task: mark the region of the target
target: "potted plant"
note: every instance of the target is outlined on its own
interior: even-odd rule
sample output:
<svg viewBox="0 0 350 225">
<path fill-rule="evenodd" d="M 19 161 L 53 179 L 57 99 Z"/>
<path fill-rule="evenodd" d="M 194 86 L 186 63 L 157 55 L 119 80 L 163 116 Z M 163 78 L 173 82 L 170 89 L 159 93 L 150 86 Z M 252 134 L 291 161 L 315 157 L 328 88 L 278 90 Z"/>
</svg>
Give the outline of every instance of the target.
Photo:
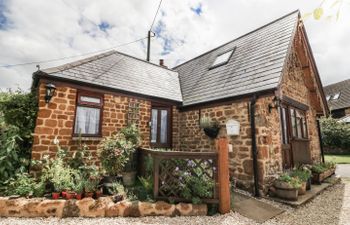
<svg viewBox="0 0 350 225">
<path fill-rule="evenodd" d="M 292 177 L 288 174 L 284 173 L 274 182 L 274 186 L 276 190 L 276 195 L 281 198 L 288 200 L 296 201 L 298 197 L 298 191 L 301 186 L 301 182 L 298 177 Z"/>
<path fill-rule="evenodd" d="M 200 126 L 203 130 L 206 135 L 211 138 L 215 138 L 217 137 L 219 133 L 220 127 L 218 123 L 219 122 L 211 122 L 209 117 L 202 117 L 200 121 Z"/>
<path fill-rule="evenodd" d="M 134 164 L 134 154 L 139 143 L 140 135 L 136 125 L 133 124 L 123 129 L 119 133 L 110 137 L 105 138 L 100 144 L 98 148 L 99 156 L 102 167 L 107 175 L 111 176 L 122 175 L 123 177 L 123 181 L 125 185 L 133 185 L 135 181 L 136 173 L 136 168 Z M 106 186 L 106 183 L 103 185 Z"/>
<path fill-rule="evenodd" d="M 86 181 L 85 186 L 85 197 L 91 197 L 91 199 L 94 195 L 94 193 L 97 188 L 99 182 L 97 181 L 99 180 L 94 179 L 90 179 Z"/>
<path fill-rule="evenodd" d="M 82 180 L 78 180 L 80 181 L 76 181 L 76 182 L 73 189 L 75 191 L 76 195 L 77 196 L 75 196 L 77 200 L 81 200 L 82 198 L 85 184 L 86 183 Z"/>
<path fill-rule="evenodd" d="M 114 182 L 114 184 L 113 182 L 109 188 L 109 194 L 110 192 L 113 196 L 113 200 L 115 203 L 121 201 L 125 198 L 126 193 L 125 192 L 124 186 L 120 183 L 118 182 Z"/>
<path fill-rule="evenodd" d="M 306 189 L 307 183 L 311 176 L 311 171 L 307 169 L 301 168 L 300 168 L 292 171 L 290 175 L 291 177 L 295 177 L 299 178 L 300 182 L 301 182 L 301 186 L 298 190 L 298 195 L 304 195 L 306 193 Z"/>
<path fill-rule="evenodd" d="M 331 162 L 327 162 L 325 163 L 320 163 L 312 165 L 311 169 L 312 173 L 312 182 L 316 184 L 321 184 L 325 179 L 334 174 L 336 166 L 335 163 Z"/>
</svg>

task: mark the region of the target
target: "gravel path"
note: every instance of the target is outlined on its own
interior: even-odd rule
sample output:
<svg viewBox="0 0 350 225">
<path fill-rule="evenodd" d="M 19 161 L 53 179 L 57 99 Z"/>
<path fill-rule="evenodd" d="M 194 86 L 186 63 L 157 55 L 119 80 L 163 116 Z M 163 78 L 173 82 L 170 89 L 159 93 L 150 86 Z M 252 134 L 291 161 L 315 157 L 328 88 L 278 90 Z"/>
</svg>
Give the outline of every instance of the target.
<svg viewBox="0 0 350 225">
<path fill-rule="evenodd" d="M 101 224 L 116 225 L 124 225 L 128 224 L 143 225 L 159 224 L 166 225 L 182 225 L 191 224 L 202 225 L 206 224 L 215 225 L 256 225 L 257 223 L 234 212 L 224 215 L 220 215 L 209 217 L 176 217 L 172 218 L 166 217 L 123 218 L 103 218 L 95 219 L 75 218 L 55 219 L 57 218 L 35 219 L 5 218 L 0 219 L 0 225 L 21 225 L 28 224 L 33 225 L 46 224 L 59 225 L 76 225 L 80 224 L 87 225 L 97 225 Z M 265 222 L 264 225 L 287 225 L 291 224 L 296 225 L 307 225 L 316 224 L 320 225 L 339 224 L 345 225 L 350 223 L 350 221 L 341 217 L 344 213 L 342 208 L 343 204 L 345 186 L 348 194 L 350 191 L 350 181 L 345 181 L 346 187 L 344 183 L 335 185 L 322 193 L 309 203 L 296 209 L 289 207 L 283 206 L 286 212 L 271 220 Z M 348 203 L 344 205 L 350 205 L 350 203 Z M 277 203 L 272 204 L 279 205 Z"/>
</svg>

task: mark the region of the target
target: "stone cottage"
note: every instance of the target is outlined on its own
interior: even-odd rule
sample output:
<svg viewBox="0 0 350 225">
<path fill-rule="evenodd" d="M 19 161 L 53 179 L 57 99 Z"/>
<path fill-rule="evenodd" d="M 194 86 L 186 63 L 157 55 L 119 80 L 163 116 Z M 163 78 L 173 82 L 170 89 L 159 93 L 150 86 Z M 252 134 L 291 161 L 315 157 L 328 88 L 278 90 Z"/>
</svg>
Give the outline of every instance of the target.
<svg viewBox="0 0 350 225">
<path fill-rule="evenodd" d="M 95 157 L 98 143 L 103 137 L 108 136 L 132 122 L 137 124 L 142 134 L 142 147 L 169 148 L 180 151 L 195 151 L 199 152 L 215 150 L 215 139 L 208 137 L 200 126 L 200 120 L 204 117 L 219 123 L 220 131 L 217 137 L 227 137 L 229 141 L 231 177 L 236 180 L 239 187 L 257 193 L 258 189 L 265 191 L 270 177 L 300 163 L 312 163 L 320 160 L 320 147 L 317 117 L 326 114 L 328 110 L 319 75 L 299 12 L 296 11 L 171 69 L 142 60 L 116 51 L 112 51 L 75 62 L 52 68 L 35 72 L 33 78 L 33 88 L 38 92 L 39 108 L 32 151 L 32 159 L 39 159 L 45 154 L 55 154 L 56 147 L 52 140 L 58 137 L 61 145 L 72 151 L 77 149 L 79 133 Z M 240 125 L 239 135 L 227 136 L 225 123 L 232 119 L 238 121 Z M 57 89 L 50 100 L 49 93 L 53 86 Z"/>
<path fill-rule="evenodd" d="M 325 91 L 327 101 L 333 117 L 343 119 L 350 118 L 350 83 L 350 79 L 349 79 L 339 82 L 328 85 L 324 87 L 324 93 Z M 345 122 L 350 122 L 350 119 L 347 119 L 349 120 Z"/>
</svg>

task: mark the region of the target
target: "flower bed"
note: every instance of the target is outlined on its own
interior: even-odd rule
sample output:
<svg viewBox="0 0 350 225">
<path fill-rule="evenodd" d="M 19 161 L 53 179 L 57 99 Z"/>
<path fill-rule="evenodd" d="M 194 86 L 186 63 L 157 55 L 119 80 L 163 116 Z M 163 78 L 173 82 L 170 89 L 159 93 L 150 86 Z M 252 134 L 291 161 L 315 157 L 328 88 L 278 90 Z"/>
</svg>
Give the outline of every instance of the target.
<svg viewBox="0 0 350 225">
<path fill-rule="evenodd" d="M 102 197 L 96 200 L 89 198 L 85 198 L 81 200 L 55 200 L 40 198 L 31 198 L 33 199 L 21 198 L 12 199 L 9 197 L 0 197 L 0 217 L 57 217 L 61 218 L 72 217 L 132 217 L 155 216 L 203 216 L 207 215 L 207 205 L 203 204 L 198 205 L 181 203 L 177 204 L 170 204 L 160 201 L 155 203 L 135 201 L 123 201 L 114 203 L 112 197 Z"/>
</svg>

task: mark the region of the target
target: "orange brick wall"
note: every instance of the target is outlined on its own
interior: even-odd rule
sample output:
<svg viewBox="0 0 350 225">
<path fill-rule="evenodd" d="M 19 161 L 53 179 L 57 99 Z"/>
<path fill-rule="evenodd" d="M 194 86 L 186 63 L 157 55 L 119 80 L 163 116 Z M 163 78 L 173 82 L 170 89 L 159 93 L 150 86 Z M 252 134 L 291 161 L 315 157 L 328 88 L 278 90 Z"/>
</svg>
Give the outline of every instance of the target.
<svg viewBox="0 0 350 225">
<path fill-rule="evenodd" d="M 57 138 L 60 142 L 61 146 L 71 151 L 75 151 L 78 147 L 78 140 L 72 138 L 75 114 L 77 89 L 66 86 L 58 86 L 54 96 L 51 100 L 49 104 L 46 104 L 44 99 L 45 93 L 45 84 L 41 84 L 39 87 L 39 108 L 38 115 L 34 132 L 34 143 L 32 149 L 32 159 L 41 159 L 45 154 L 56 155 L 57 147 L 54 143 L 54 139 Z M 103 137 L 111 135 L 127 125 L 127 110 L 129 101 L 138 101 L 140 104 L 140 118 L 139 125 L 143 147 L 149 147 L 149 143 L 150 131 L 149 124 L 151 109 L 151 103 L 152 102 L 140 99 L 108 94 L 104 94 L 103 118 L 102 123 L 102 135 Z M 98 161 L 96 157 L 97 153 L 97 146 L 102 138 L 83 138 L 83 144 L 87 144 L 95 159 L 96 163 Z"/>
</svg>

